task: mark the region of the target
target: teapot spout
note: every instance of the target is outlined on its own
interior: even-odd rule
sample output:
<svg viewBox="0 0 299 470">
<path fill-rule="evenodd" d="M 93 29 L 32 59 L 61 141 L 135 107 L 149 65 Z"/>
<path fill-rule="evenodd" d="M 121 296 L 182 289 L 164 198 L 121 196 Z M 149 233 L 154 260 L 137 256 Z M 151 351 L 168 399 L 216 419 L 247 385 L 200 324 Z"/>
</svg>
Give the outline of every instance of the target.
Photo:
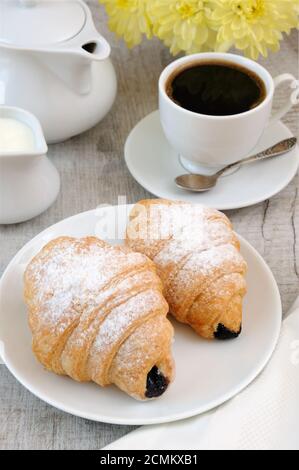
<svg viewBox="0 0 299 470">
<path fill-rule="evenodd" d="M 51 72 L 57 76 L 75 93 L 85 95 L 91 91 L 92 81 L 92 64 L 96 61 L 102 61 L 106 59 L 110 56 L 111 49 L 109 43 L 101 36 L 99 35 L 87 41 L 83 41 L 80 45 L 76 44 L 73 45 L 69 44 L 64 47 L 60 47 L 56 49 L 46 51 L 42 54 L 39 54 L 40 59 Z"/>
<path fill-rule="evenodd" d="M 93 39 L 90 39 L 82 44 L 80 52 L 86 60 L 95 61 L 99 61 L 107 59 L 110 55 L 111 51 L 111 48 L 109 44 L 101 35 Z"/>
<path fill-rule="evenodd" d="M 81 45 L 77 45 L 73 48 L 65 51 L 61 50 L 61 52 L 64 56 L 64 60 L 70 65 L 61 69 L 64 77 L 74 91 L 81 94 L 86 94 L 90 92 L 91 88 L 91 77 L 92 63 L 106 60 L 110 55 L 111 49 L 109 44 L 102 36 L 98 35 L 93 38 L 83 42 Z"/>
</svg>

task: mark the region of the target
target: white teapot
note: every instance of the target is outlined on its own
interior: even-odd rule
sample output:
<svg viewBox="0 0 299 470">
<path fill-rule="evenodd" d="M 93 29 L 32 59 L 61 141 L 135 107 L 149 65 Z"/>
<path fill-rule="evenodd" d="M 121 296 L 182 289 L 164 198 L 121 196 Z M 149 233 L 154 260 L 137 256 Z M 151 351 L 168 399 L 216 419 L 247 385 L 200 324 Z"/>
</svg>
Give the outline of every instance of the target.
<svg viewBox="0 0 299 470">
<path fill-rule="evenodd" d="M 95 28 L 90 11 L 86 4 L 80 0 L 0 0 L 0 81 L 5 82 L 5 104 L 26 109 L 35 115 L 41 123 L 47 143 L 58 142 L 85 131 L 100 121 L 110 109 L 116 96 L 116 75 L 110 59 L 110 46 Z"/>
</svg>

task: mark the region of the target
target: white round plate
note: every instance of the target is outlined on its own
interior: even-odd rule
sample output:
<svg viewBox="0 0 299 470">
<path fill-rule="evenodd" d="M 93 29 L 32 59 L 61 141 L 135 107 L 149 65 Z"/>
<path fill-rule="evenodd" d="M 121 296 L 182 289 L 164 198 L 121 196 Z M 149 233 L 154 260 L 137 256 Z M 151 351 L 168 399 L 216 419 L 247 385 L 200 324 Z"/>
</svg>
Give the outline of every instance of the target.
<svg viewBox="0 0 299 470">
<path fill-rule="evenodd" d="M 220 178 L 216 187 L 206 193 L 193 193 L 176 187 L 174 181 L 177 176 L 187 173 L 180 163 L 176 152 L 167 141 L 160 123 L 159 112 L 155 111 L 141 120 L 131 132 L 126 142 L 125 149 L 125 158 L 129 171 L 138 183 L 151 193 L 161 198 L 176 200 L 181 200 L 193 203 L 200 203 L 221 210 L 235 209 L 256 204 L 269 198 L 281 191 L 292 179 L 295 175 L 299 164 L 299 151 L 298 146 L 291 152 L 278 158 L 242 166 L 239 170 L 227 176 Z M 257 147 L 250 153 L 253 154 L 270 146 L 281 140 L 293 136 L 284 123 L 278 122 L 266 130 Z"/>
<path fill-rule="evenodd" d="M 243 330 L 239 338 L 231 341 L 208 341 L 200 338 L 187 326 L 174 322 L 175 330 L 174 355 L 176 366 L 176 379 L 163 396 L 158 399 L 147 402 L 136 401 L 114 387 L 102 388 L 93 383 L 78 383 L 66 377 L 58 376 L 45 370 L 36 360 L 31 350 L 31 336 L 27 322 L 27 314 L 22 295 L 23 287 L 23 272 L 31 258 L 50 240 L 63 235 L 80 237 L 94 234 L 112 241 L 117 209 L 119 217 L 117 241 L 121 243 L 130 206 L 120 206 L 86 212 L 67 219 L 47 229 L 26 245 L 13 259 L 6 270 L 0 282 L 0 338 L 4 345 L 3 359 L 11 373 L 29 390 L 38 397 L 50 404 L 69 413 L 92 420 L 118 424 L 148 424 L 168 422 L 192 416 L 207 411 L 233 397 L 251 382 L 261 371 L 271 357 L 279 336 L 281 321 L 281 304 L 279 292 L 271 271 L 258 253 L 241 237 L 241 251 L 248 264 L 248 293 L 245 300 Z"/>
</svg>

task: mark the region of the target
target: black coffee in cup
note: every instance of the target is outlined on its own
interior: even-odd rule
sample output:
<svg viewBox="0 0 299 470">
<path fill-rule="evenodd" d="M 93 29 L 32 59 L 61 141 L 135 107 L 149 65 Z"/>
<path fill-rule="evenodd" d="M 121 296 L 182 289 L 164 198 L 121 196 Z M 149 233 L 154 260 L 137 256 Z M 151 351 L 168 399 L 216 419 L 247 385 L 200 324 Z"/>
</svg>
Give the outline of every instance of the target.
<svg viewBox="0 0 299 470">
<path fill-rule="evenodd" d="M 191 64 L 175 71 L 166 84 L 166 91 L 168 96 L 179 106 L 193 112 L 206 115 L 218 116 L 233 115 L 243 113 L 258 106 L 266 97 L 266 88 L 264 83 L 260 77 L 252 71 L 234 63 L 212 60 L 214 61 L 203 61 Z"/>
</svg>

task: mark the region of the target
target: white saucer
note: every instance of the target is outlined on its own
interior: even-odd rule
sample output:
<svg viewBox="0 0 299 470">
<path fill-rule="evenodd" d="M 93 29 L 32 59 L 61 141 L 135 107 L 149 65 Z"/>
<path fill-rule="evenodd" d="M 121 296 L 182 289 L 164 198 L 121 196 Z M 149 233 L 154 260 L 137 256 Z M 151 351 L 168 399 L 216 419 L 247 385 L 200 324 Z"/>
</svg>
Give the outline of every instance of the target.
<svg viewBox="0 0 299 470">
<path fill-rule="evenodd" d="M 243 166 L 237 171 L 220 179 L 216 187 L 205 193 L 194 193 L 177 188 L 173 180 L 178 176 L 187 172 L 181 165 L 177 154 L 171 147 L 165 137 L 160 123 L 159 112 L 155 111 L 147 116 L 139 122 L 129 135 L 125 147 L 125 159 L 129 170 L 138 183 L 151 193 L 162 198 L 199 203 L 222 210 L 239 208 L 249 206 L 268 199 L 283 189 L 294 177 L 298 168 L 299 160 L 299 151 L 298 147 L 290 153 L 280 157 Z M 266 130 L 258 146 L 250 153 L 253 154 L 268 147 L 281 140 L 293 136 L 283 123 L 279 122 Z"/>
<path fill-rule="evenodd" d="M 270 270 L 259 254 L 240 236 L 242 254 L 248 264 L 248 293 L 245 299 L 242 333 L 239 338 L 228 342 L 208 341 L 201 339 L 187 326 L 174 322 L 175 329 L 174 356 L 176 364 L 176 379 L 163 396 L 150 402 L 140 402 L 136 401 L 114 387 L 102 388 L 93 383 L 78 383 L 66 377 L 58 376 L 45 370 L 36 360 L 31 350 L 31 336 L 28 325 L 27 314 L 23 299 L 23 272 L 31 258 L 50 240 L 62 235 L 75 236 L 97 235 L 103 238 L 111 238 L 111 228 L 118 227 L 118 239 L 113 241 L 121 243 L 127 220 L 129 206 L 119 206 L 117 224 L 115 208 L 104 208 L 80 214 L 65 220 L 49 228 L 29 242 L 13 259 L 6 270 L 0 282 L 0 339 L 4 346 L 3 359 L 8 368 L 18 381 L 39 398 L 62 410 L 78 416 L 97 421 L 119 424 L 150 424 L 174 421 L 195 415 L 210 410 L 237 394 L 259 374 L 271 357 L 279 336 L 281 321 L 281 305 L 278 287 Z"/>
</svg>

